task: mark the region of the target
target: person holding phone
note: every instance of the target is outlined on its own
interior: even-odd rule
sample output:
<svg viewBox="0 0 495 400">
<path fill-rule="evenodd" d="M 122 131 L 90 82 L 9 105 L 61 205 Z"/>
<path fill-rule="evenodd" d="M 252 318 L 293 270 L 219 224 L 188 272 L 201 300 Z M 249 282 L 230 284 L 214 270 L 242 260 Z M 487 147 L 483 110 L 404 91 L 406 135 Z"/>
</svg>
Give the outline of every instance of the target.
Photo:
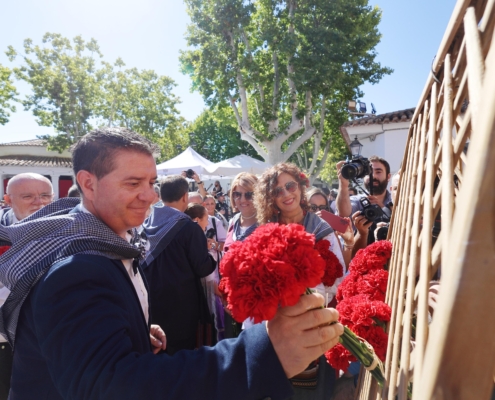
<svg viewBox="0 0 495 400">
<path fill-rule="evenodd" d="M 352 258 L 354 243 L 354 235 L 350 218 L 342 218 L 335 215 L 330 207 L 329 201 L 326 195 L 321 189 L 313 187 L 307 193 L 309 212 L 313 212 L 327 222 L 334 229 L 336 234 L 342 239 L 343 243 L 339 242 L 346 266 L 348 267 Z"/>
<path fill-rule="evenodd" d="M 291 163 L 279 163 L 270 168 L 262 174 L 255 188 L 254 197 L 254 205 L 256 209 L 257 218 L 260 225 L 272 222 L 283 224 L 301 224 L 307 232 L 315 235 L 316 241 L 325 240 L 329 241 L 329 250 L 334 253 L 342 266 L 344 272 L 346 268 L 339 241 L 330 225 L 313 212 L 309 212 L 310 208 L 306 191 L 309 182 L 305 174 L 295 165 Z M 323 359 L 319 359 L 319 369 L 312 365 L 308 366 L 304 374 L 297 376 L 293 383 L 296 395 L 291 399 L 315 399 L 331 397 L 335 381 L 335 370 Z M 326 297 L 326 305 L 335 304 L 334 298 L 338 287 L 343 278 L 338 278 L 332 287 L 327 287 L 322 283 L 312 289 Z M 309 389 L 308 375 L 313 375 L 317 377 L 316 388 Z"/>
</svg>

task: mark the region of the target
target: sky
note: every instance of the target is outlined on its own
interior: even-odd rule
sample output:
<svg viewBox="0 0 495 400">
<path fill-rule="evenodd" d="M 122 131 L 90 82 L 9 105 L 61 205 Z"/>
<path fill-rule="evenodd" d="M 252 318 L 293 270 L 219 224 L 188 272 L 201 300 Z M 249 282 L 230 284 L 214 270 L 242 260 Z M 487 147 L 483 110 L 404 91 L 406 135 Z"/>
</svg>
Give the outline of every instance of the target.
<svg viewBox="0 0 495 400">
<path fill-rule="evenodd" d="M 21 51 L 24 39 L 31 38 L 38 45 L 46 32 L 58 33 L 70 38 L 79 35 L 88 40 L 92 38 L 97 40 L 106 61 L 112 62 L 120 56 L 128 68 L 151 69 L 162 75 L 170 76 L 177 84 L 174 92 L 182 101 L 178 108 L 182 115 L 191 122 L 205 107 L 201 94 L 190 92 L 191 80 L 179 71 L 179 51 L 187 48 L 184 36 L 189 19 L 184 2 L 179 0 L 5 0 L 2 5 L 3 17 L 0 26 L 0 64 L 11 67 L 16 65 L 8 60 L 4 53 L 9 45 Z M 377 6 L 382 10 L 382 19 L 379 28 L 383 38 L 376 49 L 378 54 L 377 59 L 382 65 L 393 68 L 394 72 L 375 85 L 366 84 L 361 88 L 364 93 L 362 98 L 371 112 L 370 102 L 374 104 L 378 114 L 400 110 L 416 106 L 427 79 L 433 58 L 437 52 L 455 4 L 455 0 L 416 0 L 412 3 L 401 0 L 370 0 L 369 4 Z M 17 105 L 17 112 L 12 114 L 9 122 L 0 128 L 0 143 L 33 139 L 38 135 L 54 133 L 52 128 L 38 126 L 32 113 Z M 29 85 L 17 81 L 16 85 L 22 97 L 30 93 Z"/>
</svg>

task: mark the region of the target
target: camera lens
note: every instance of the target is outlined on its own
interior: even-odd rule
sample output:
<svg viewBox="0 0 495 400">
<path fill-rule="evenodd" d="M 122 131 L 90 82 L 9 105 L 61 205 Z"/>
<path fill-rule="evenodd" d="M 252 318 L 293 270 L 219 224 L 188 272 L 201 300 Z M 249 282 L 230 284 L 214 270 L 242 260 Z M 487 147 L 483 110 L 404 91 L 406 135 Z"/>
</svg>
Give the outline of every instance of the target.
<svg viewBox="0 0 495 400">
<path fill-rule="evenodd" d="M 361 164 L 355 163 L 351 163 L 344 165 L 341 170 L 341 173 L 344 178 L 348 180 L 354 179 L 358 177 L 359 177 L 363 170 L 363 166 Z"/>
<path fill-rule="evenodd" d="M 375 220 L 377 216 L 374 210 L 372 209 L 366 209 L 364 215 L 365 213 L 365 217 L 370 221 L 374 221 Z"/>
</svg>

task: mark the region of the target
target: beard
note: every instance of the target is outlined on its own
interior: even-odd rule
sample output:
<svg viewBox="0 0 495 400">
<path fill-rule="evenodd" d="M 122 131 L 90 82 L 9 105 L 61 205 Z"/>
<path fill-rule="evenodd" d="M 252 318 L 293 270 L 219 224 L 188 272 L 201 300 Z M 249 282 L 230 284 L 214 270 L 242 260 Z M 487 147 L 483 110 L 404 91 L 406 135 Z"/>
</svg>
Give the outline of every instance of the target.
<svg viewBox="0 0 495 400">
<path fill-rule="evenodd" d="M 388 185 L 388 180 L 380 181 L 376 179 L 373 179 L 373 195 L 379 195 L 383 194 L 386 190 Z M 365 182 L 365 187 L 369 192 L 370 188 L 369 182 Z"/>
</svg>

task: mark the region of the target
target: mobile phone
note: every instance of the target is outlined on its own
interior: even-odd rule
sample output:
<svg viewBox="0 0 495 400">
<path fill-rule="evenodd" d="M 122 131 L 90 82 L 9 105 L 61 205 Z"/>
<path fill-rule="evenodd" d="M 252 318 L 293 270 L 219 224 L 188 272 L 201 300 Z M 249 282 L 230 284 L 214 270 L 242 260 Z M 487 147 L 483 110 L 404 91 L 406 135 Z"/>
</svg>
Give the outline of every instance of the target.
<svg viewBox="0 0 495 400">
<path fill-rule="evenodd" d="M 344 234 L 348 226 L 348 221 L 343 218 L 336 215 L 328 211 L 322 209 L 321 214 L 321 218 L 327 222 L 334 230 L 339 232 Z"/>
</svg>

